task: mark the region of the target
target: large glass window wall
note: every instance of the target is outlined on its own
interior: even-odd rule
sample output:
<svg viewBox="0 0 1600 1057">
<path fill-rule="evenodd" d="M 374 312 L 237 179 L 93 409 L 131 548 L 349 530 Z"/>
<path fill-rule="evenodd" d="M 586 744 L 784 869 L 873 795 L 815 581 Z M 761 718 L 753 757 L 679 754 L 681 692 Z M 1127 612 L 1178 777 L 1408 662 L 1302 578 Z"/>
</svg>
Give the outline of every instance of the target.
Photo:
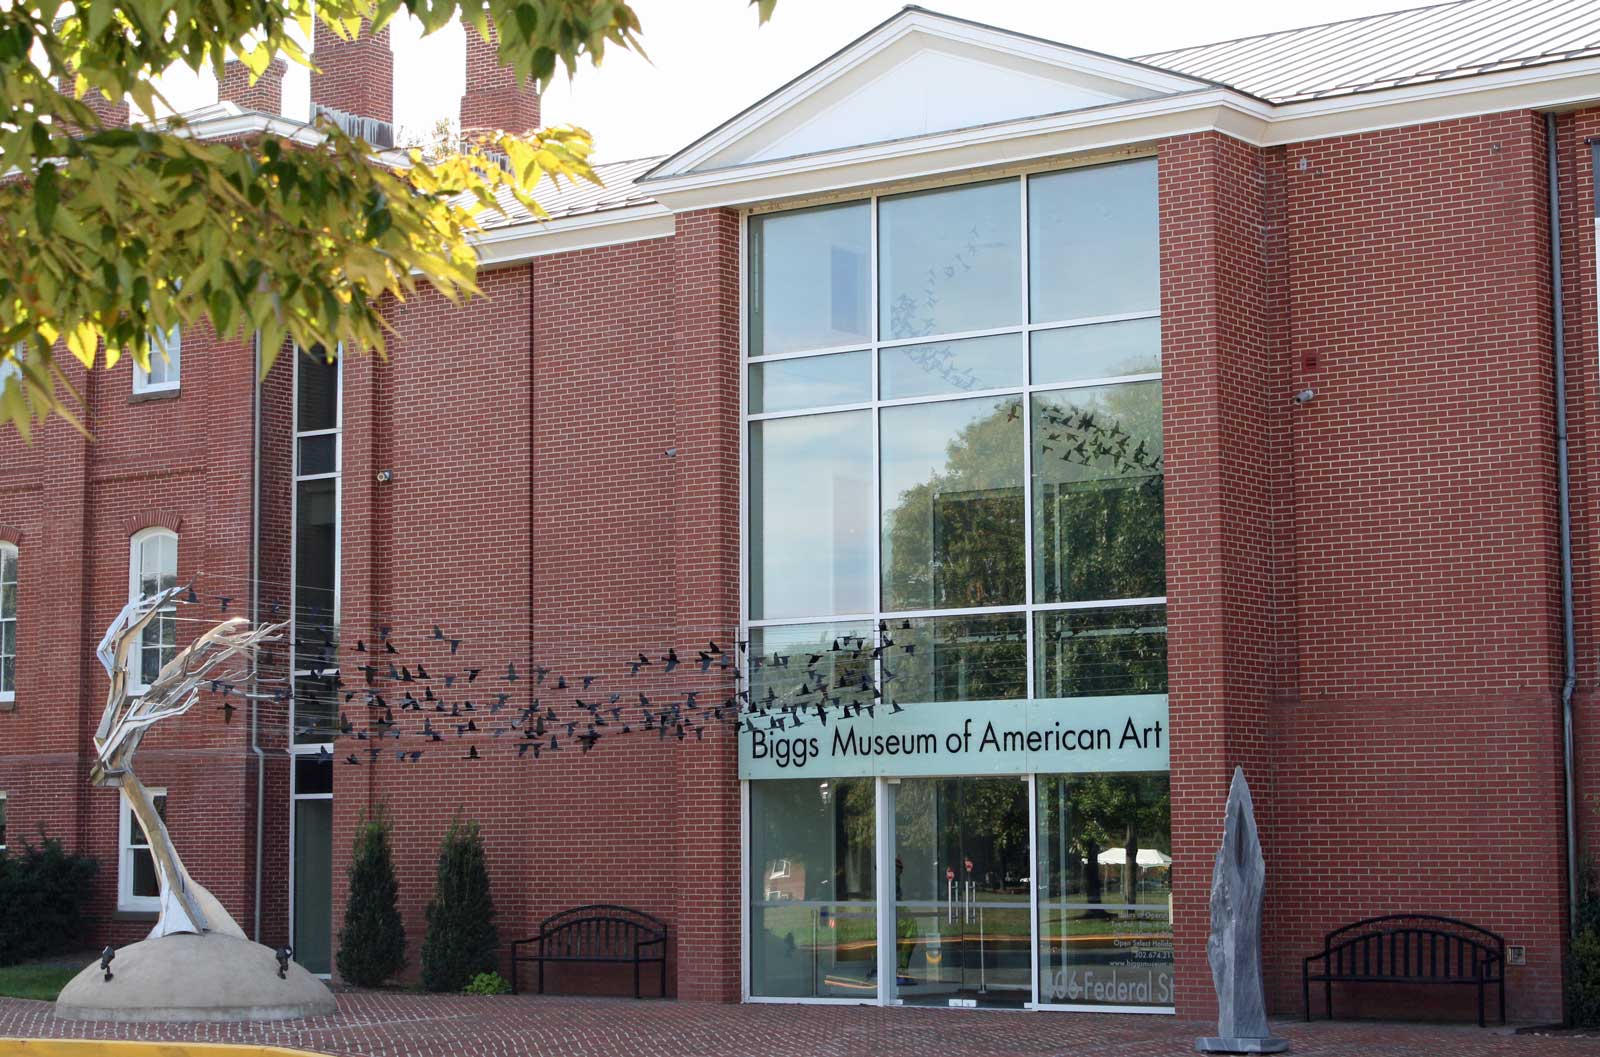
<svg viewBox="0 0 1600 1057">
<path fill-rule="evenodd" d="M 1014 702 L 1052 701 L 1091 712 L 1109 697 L 1166 694 L 1165 562 L 1158 223 L 1155 159 L 1139 159 L 750 216 L 747 249 L 746 614 L 756 700 L 830 686 L 876 685 L 896 710 L 920 703 L 971 703 L 976 714 Z M 763 779 L 749 782 L 749 992 L 752 997 L 1163 1007 L 1171 1004 L 1166 774 L 1019 774 L 1011 777 Z M 888 628 L 898 648 L 874 651 Z"/>
</svg>

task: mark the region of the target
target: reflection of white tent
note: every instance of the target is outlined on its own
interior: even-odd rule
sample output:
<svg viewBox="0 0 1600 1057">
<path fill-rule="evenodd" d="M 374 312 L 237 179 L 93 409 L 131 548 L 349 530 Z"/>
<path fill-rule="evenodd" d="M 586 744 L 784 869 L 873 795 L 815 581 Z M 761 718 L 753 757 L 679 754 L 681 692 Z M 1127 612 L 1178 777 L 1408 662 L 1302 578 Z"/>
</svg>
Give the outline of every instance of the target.
<svg viewBox="0 0 1600 1057">
<path fill-rule="evenodd" d="M 1139 848 L 1136 854 L 1136 865 L 1141 868 L 1158 867 L 1166 867 L 1171 865 L 1171 857 L 1154 849 Z M 1126 852 L 1124 848 L 1113 848 L 1100 853 L 1096 859 L 1101 866 L 1123 866 L 1126 861 Z"/>
</svg>

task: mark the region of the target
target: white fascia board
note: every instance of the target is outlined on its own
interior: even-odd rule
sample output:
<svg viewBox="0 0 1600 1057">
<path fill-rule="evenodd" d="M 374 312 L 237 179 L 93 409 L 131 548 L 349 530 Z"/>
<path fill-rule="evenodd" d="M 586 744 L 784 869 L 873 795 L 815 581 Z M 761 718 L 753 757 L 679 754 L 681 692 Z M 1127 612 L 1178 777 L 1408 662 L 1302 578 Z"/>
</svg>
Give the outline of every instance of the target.
<svg viewBox="0 0 1600 1057">
<path fill-rule="evenodd" d="M 277 136 L 302 145 L 315 146 L 325 142 L 325 135 L 315 128 L 304 123 L 256 111 L 243 111 L 239 113 L 198 119 L 178 129 L 171 129 L 176 135 L 184 135 L 199 139 L 224 139 L 250 135 L 267 134 Z"/>
<path fill-rule="evenodd" d="M 675 233 L 675 217 L 667 207 L 652 203 L 571 217 L 531 221 L 488 231 L 473 237 L 472 242 L 477 250 L 481 267 L 487 268 L 507 265 L 537 257 L 605 246 L 668 237 Z"/>
<path fill-rule="evenodd" d="M 1053 156 L 1117 148 L 1201 131 L 1220 130 L 1250 143 L 1264 138 L 1267 105 L 1226 89 L 1205 89 L 1180 95 L 1122 103 L 869 146 L 668 178 L 657 177 L 643 184 L 657 200 L 676 211 L 738 205 L 866 187 L 965 170 L 1018 164 Z"/>
<path fill-rule="evenodd" d="M 1211 88 L 956 131 L 717 170 L 648 176 L 639 182 L 659 201 L 677 211 L 740 205 L 833 192 L 972 169 L 1019 164 L 1053 156 L 1089 152 L 1204 131 L 1219 131 L 1254 147 L 1278 146 L 1514 110 L 1559 110 L 1600 103 L 1600 57 L 1596 58 L 1542 65 L 1317 100 L 1274 105 L 1226 88 Z"/>
<path fill-rule="evenodd" d="M 913 32 L 925 33 L 1048 64 L 1070 68 L 1158 93 L 1182 93 L 1209 86 L 1205 81 L 1130 61 L 1125 61 L 918 10 L 907 10 L 863 37 L 660 164 L 646 179 L 665 179 L 690 172 L 778 114 L 794 106 Z"/>
</svg>

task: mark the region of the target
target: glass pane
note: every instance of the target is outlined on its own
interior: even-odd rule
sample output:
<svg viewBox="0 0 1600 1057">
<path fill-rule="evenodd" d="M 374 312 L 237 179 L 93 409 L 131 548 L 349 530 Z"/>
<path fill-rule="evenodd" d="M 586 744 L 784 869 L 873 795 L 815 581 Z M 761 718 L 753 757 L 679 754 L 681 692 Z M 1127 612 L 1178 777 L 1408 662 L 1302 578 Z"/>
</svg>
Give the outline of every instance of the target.
<svg viewBox="0 0 1600 1057">
<path fill-rule="evenodd" d="M 897 967 L 894 995 L 907 1002 L 944 1004 L 955 998 L 982 1005 L 1020 1004 L 1030 998 L 1032 967 L 1029 849 L 1028 785 L 1016 777 L 909 779 L 890 786 L 896 878 Z"/>
<path fill-rule="evenodd" d="M 321 434 L 299 439 L 299 466 L 297 472 L 301 475 L 315 475 L 335 472 L 338 468 L 337 461 L 337 450 L 338 438 L 336 434 Z"/>
<path fill-rule="evenodd" d="M 1074 609 L 1038 613 L 1035 617 L 1036 696 L 1041 699 L 1167 693 L 1167 647 L 1165 606 L 1138 606 L 1101 609 Z"/>
<path fill-rule="evenodd" d="M 1158 317 L 1151 318 L 1033 332 L 1031 339 L 1030 377 L 1034 384 L 1082 381 L 1160 371 L 1160 321 Z"/>
<path fill-rule="evenodd" d="M 319 345 L 314 351 L 297 356 L 298 382 L 297 432 L 338 428 L 338 406 L 339 364 L 337 360 L 329 363 Z"/>
<path fill-rule="evenodd" d="M 881 468 L 883 605 L 886 610 L 972 607 L 1019 603 L 1024 600 L 1023 426 L 1020 397 L 965 400 L 884 408 L 881 412 Z"/>
<path fill-rule="evenodd" d="M 0 692 L 15 692 L 15 665 L 13 656 L 0 657 Z"/>
<path fill-rule="evenodd" d="M 317 628 L 331 628 L 337 580 L 337 494 L 339 482 L 335 477 L 297 483 L 295 575 L 297 632 L 304 638 L 313 634 Z"/>
<path fill-rule="evenodd" d="M 1144 159 L 1029 177 L 1029 219 L 1030 319 L 1039 322 L 1159 310 L 1159 237 L 1156 160 Z"/>
<path fill-rule="evenodd" d="M 1042 1002 L 1113 1005 L 1168 1006 L 1173 1004 L 1170 808 L 1169 783 L 1167 775 L 1081 775 L 1040 775 L 1036 781 L 1040 998 Z"/>
<path fill-rule="evenodd" d="M 759 355 L 852 344 L 868 340 L 870 273 L 870 205 L 866 201 L 841 205 L 758 216 L 750 218 L 750 354 Z"/>
<path fill-rule="evenodd" d="M 850 353 L 750 364 L 748 393 L 749 413 L 777 412 L 865 402 L 871 399 L 871 371 L 870 352 L 864 350 Z"/>
<path fill-rule="evenodd" d="M 880 389 L 883 400 L 980 391 L 1021 386 L 1021 334 L 1004 334 L 958 341 L 886 348 L 880 351 Z"/>
<path fill-rule="evenodd" d="M 818 707 L 829 696 L 839 705 L 859 701 L 868 703 L 873 685 L 873 637 L 870 622 L 837 622 L 754 628 L 750 631 L 750 676 L 751 704 L 770 718 L 783 718 L 785 727 L 806 725 L 811 721 L 805 709 Z"/>
<path fill-rule="evenodd" d="M 872 491 L 872 423 L 868 410 L 750 423 L 750 615 L 755 619 L 871 611 L 873 605 L 871 551 L 873 510 Z"/>
<path fill-rule="evenodd" d="M 0 848 L 4 848 L 7 844 L 6 831 L 7 801 L 5 797 L 0 797 Z"/>
<path fill-rule="evenodd" d="M 131 883 L 131 895 L 141 898 L 157 898 L 160 894 L 159 885 L 152 855 L 148 848 L 141 845 L 141 847 L 129 853 L 132 872 Z"/>
<path fill-rule="evenodd" d="M 332 854 L 333 801 L 329 800 L 295 800 L 293 957 L 295 961 L 313 973 L 331 972 L 331 914 L 333 875 Z"/>
<path fill-rule="evenodd" d="M 1160 383 L 1154 381 L 1036 394 L 1033 399 L 1035 602 L 1080 601 L 1165 596 L 1164 489 Z"/>
<path fill-rule="evenodd" d="M 871 997 L 876 993 L 875 782 L 871 779 L 753 781 L 750 787 L 751 993 L 760 996 L 809 997 Z"/>
<path fill-rule="evenodd" d="M 295 707 L 295 743 L 300 744 L 313 744 L 332 741 L 339 732 L 338 692 L 332 677 L 318 678 L 301 675 L 294 679 Z M 310 662 L 297 652 L 296 663 L 298 668 L 305 669 Z M 301 788 L 299 792 L 332 791 Z"/>
<path fill-rule="evenodd" d="M 883 676 L 886 696 L 899 703 L 1019 699 L 1027 695 L 1025 617 L 1023 613 L 922 618 L 892 623 L 886 634 L 892 643 L 883 653 Z"/>
<path fill-rule="evenodd" d="M 321 794 L 331 794 L 333 790 L 333 760 L 301 755 L 295 757 L 295 781 L 294 792 L 297 796 Z"/>
<path fill-rule="evenodd" d="M 880 340 L 915 338 L 1012 325 L 1022 321 L 1020 222 L 1020 195 L 1017 181 L 1007 180 L 896 196 L 880 200 Z"/>
</svg>

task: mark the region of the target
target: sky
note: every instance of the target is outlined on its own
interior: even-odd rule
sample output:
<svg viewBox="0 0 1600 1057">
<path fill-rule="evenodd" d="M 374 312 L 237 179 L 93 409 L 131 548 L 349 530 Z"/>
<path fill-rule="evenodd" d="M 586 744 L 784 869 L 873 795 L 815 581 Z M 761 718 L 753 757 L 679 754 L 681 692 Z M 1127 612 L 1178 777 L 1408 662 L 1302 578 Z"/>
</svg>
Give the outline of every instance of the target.
<svg viewBox="0 0 1600 1057">
<path fill-rule="evenodd" d="M 746 0 L 632 0 L 643 24 L 642 38 L 650 59 L 612 51 L 601 68 L 583 67 L 571 81 L 560 75 L 544 96 L 544 124 L 572 123 L 587 128 L 595 137 L 597 159 L 612 161 L 669 153 L 683 147 L 901 9 L 899 0 L 779 0 L 773 19 L 761 27 Z M 1145 0 L 1135 3 L 1083 3 L 1070 0 L 924 0 L 922 7 L 1114 55 L 1129 56 L 1418 6 L 1405 0 L 1307 0 L 1301 4 L 1248 0 L 1203 4 L 1190 0 Z M 440 118 L 455 117 L 462 88 L 464 35 L 458 24 L 423 40 L 413 25 L 396 25 L 393 36 L 396 56 L 396 114 L 401 140 L 424 135 Z M 168 78 L 163 87 L 180 110 L 214 101 L 216 87 L 208 76 Z M 291 69 L 285 91 L 285 111 L 298 114 L 306 108 L 307 71 Z"/>
</svg>

